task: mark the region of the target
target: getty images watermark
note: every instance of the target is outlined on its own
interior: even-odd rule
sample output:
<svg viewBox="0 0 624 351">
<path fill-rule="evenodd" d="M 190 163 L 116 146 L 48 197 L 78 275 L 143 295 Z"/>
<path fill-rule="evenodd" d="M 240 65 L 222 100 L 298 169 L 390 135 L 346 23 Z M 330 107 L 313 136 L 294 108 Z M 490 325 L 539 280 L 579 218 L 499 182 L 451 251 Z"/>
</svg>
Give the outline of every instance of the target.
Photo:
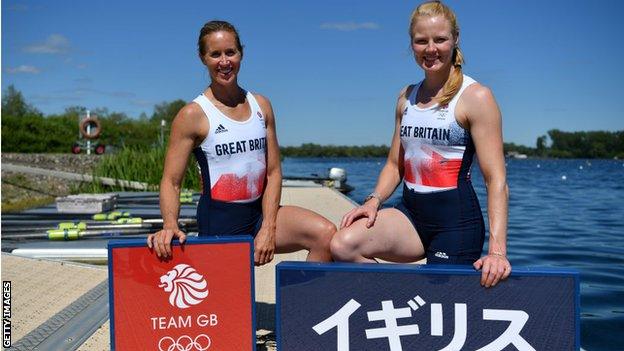
<svg viewBox="0 0 624 351">
<path fill-rule="evenodd" d="M 3 301 L 3 306 L 2 310 L 3 320 L 3 346 L 6 348 L 11 347 L 11 320 L 10 322 L 11 314 L 11 281 L 3 281 L 3 295 L 2 293 Z"/>
</svg>

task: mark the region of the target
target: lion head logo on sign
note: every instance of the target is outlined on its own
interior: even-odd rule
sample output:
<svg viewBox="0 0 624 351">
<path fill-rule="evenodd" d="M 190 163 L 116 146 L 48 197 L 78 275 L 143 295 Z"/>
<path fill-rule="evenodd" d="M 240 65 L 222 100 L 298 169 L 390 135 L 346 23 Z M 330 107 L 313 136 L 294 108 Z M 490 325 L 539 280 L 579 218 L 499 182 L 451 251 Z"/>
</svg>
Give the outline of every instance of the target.
<svg viewBox="0 0 624 351">
<path fill-rule="evenodd" d="M 197 272 L 194 268 L 186 264 L 178 264 L 170 271 L 160 277 L 160 282 L 159 287 L 164 289 L 165 292 L 170 293 L 169 298 L 170 305 L 180 308 L 187 308 L 200 303 L 208 296 L 208 292 L 207 283 L 203 276 Z"/>
</svg>

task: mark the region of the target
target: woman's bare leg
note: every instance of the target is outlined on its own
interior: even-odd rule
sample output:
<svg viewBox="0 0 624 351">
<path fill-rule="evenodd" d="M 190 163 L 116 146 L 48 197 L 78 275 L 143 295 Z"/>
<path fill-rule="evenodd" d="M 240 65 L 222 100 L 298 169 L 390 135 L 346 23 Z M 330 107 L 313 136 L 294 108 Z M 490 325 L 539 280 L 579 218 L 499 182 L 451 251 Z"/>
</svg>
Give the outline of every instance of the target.
<svg viewBox="0 0 624 351">
<path fill-rule="evenodd" d="M 366 228 L 367 218 L 358 219 L 349 226 L 341 229 L 334 236 L 331 242 L 331 254 L 336 261 L 359 262 L 375 262 L 374 258 L 379 258 L 387 261 L 398 262 L 412 262 L 424 257 L 425 251 L 420 238 L 414 227 L 407 217 L 399 210 L 392 208 L 380 210 L 372 228 Z"/>
<path fill-rule="evenodd" d="M 306 260 L 310 261 L 328 262 L 332 260 L 329 248 L 332 237 L 336 231 L 336 226 L 331 222 L 322 216 L 312 211 L 300 207 L 292 206 L 284 206 L 279 208 L 277 216 L 276 229 L 276 253 L 284 253 L 296 251 L 303 249 L 310 250 Z"/>
</svg>

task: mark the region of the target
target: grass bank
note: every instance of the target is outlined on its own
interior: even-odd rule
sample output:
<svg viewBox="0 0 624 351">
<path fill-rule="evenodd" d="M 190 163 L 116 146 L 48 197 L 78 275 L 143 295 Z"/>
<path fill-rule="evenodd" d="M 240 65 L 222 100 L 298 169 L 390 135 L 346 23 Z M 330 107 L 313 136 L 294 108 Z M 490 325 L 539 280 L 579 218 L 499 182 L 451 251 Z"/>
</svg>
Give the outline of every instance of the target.
<svg viewBox="0 0 624 351">
<path fill-rule="evenodd" d="M 154 148 L 124 148 L 114 154 L 104 156 L 94 169 L 93 175 L 95 176 L 112 178 L 131 181 L 144 182 L 156 188 L 157 188 L 161 180 L 164 166 L 165 148 L 161 147 Z M 190 156 L 182 186 L 182 188 L 196 191 L 200 191 L 200 174 L 194 156 Z M 88 184 L 84 184 L 81 188 L 81 192 L 96 192 L 119 191 L 128 190 L 118 186 L 108 187 L 95 182 Z"/>
</svg>

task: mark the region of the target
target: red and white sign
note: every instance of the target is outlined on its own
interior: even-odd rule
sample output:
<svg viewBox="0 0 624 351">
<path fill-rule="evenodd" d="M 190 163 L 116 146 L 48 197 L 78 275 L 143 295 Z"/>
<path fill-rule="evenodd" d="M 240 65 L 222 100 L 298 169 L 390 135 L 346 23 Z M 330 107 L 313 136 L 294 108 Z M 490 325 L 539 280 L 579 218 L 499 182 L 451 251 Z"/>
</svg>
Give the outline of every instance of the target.
<svg viewBox="0 0 624 351">
<path fill-rule="evenodd" d="M 109 288 L 111 320 L 111 347 L 116 350 L 202 351 L 223 350 L 255 350 L 255 335 L 253 311 L 253 283 L 252 242 L 250 238 L 222 237 L 218 239 L 204 239 L 189 241 L 184 246 L 174 245 L 172 257 L 169 261 L 161 261 L 141 242 L 118 241 L 109 243 Z"/>
</svg>

